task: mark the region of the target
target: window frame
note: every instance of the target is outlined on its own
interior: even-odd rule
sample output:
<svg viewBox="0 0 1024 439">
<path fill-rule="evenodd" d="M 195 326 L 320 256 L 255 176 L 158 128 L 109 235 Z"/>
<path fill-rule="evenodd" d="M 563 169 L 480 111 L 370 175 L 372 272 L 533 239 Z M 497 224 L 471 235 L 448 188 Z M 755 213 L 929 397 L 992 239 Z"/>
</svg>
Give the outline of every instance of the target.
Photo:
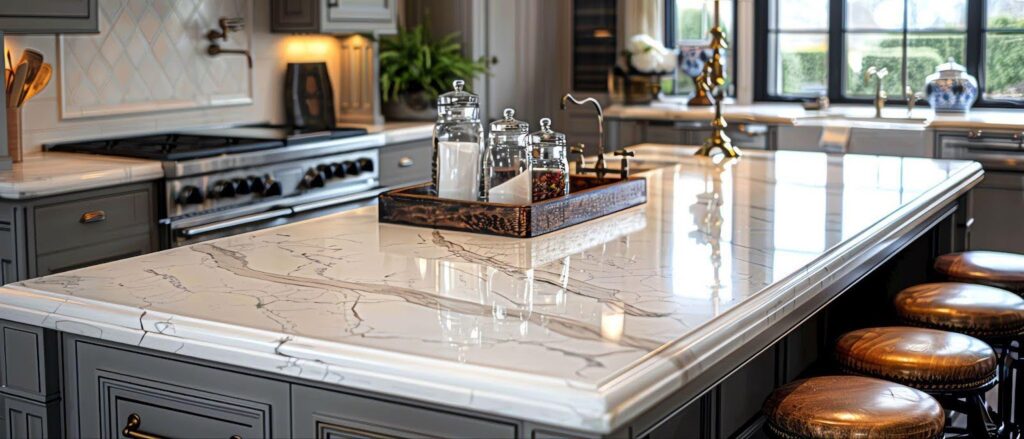
<svg viewBox="0 0 1024 439">
<path fill-rule="evenodd" d="M 727 90 L 726 97 L 735 97 L 738 93 L 739 88 L 738 73 L 739 72 L 737 62 L 740 58 L 739 53 L 738 43 L 739 5 L 740 0 L 720 0 L 723 2 L 731 2 L 733 6 L 733 19 L 730 28 L 731 32 L 726 35 L 730 43 L 729 49 L 731 56 L 729 60 L 731 65 L 727 67 L 727 71 L 730 75 L 731 83 L 731 90 Z M 665 46 L 670 49 L 676 49 L 678 42 L 675 33 L 675 19 L 676 15 L 675 4 L 675 0 L 664 0 L 664 16 L 665 16 L 663 33 Z"/>
<path fill-rule="evenodd" d="M 986 27 L 986 0 L 967 0 L 967 20 L 965 34 L 965 56 L 964 65 L 970 73 L 977 78 L 979 85 L 979 97 L 974 107 L 1003 108 L 1024 108 L 1024 99 L 986 99 L 985 94 L 985 38 L 989 31 Z M 844 96 L 845 62 L 847 53 L 846 40 L 847 31 L 845 21 L 846 0 L 829 0 L 829 37 L 827 95 L 832 103 L 847 103 L 870 104 L 873 99 Z M 800 102 L 807 97 L 780 96 L 769 94 L 770 64 L 769 40 L 770 0 L 755 0 L 755 36 L 754 54 L 755 68 L 754 101 L 781 102 Z M 906 104 L 907 100 L 902 95 L 888 98 L 889 104 Z M 917 106 L 928 106 L 928 102 L 919 102 Z M 903 34 L 906 42 L 907 30 L 904 26 Z M 991 33 L 1002 33 L 995 29 Z M 904 56 L 903 64 L 907 62 Z"/>
</svg>

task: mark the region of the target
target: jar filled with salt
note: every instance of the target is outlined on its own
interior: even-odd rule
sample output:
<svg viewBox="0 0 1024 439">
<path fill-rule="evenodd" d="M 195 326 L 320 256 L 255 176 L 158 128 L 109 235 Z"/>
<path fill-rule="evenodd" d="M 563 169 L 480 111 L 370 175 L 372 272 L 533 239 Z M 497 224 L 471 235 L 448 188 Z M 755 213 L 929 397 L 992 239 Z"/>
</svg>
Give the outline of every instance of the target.
<svg viewBox="0 0 1024 439">
<path fill-rule="evenodd" d="M 481 173 L 484 151 L 485 140 L 479 114 L 479 97 L 464 90 L 465 82 L 457 79 L 453 84 L 454 90 L 440 95 L 437 100 L 438 118 L 433 134 L 433 161 L 432 165 L 433 191 L 438 197 L 468 201 L 479 201 L 482 197 L 483 179 Z"/>
<path fill-rule="evenodd" d="M 564 134 L 556 132 L 551 129 L 551 120 L 543 117 L 540 121 L 540 130 L 530 135 L 531 155 L 532 155 L 531 172 L 532 200 L 536 202 L 567 195 L 569 191 L 569 163 L 567 153 L 567 142 Z"/>
<path fill-rule="evenodd" d="M 529 132 L 529 124 L 514 118 L 515 111 L 507 107 L 503 112 L 503 118 L 491 122 L 489 126 L 488 143 L 482 172 L 484 176 L 485 190 L 487 201 L 495 203 L 518 204 L 529 204 L 531 200 L 530 153 L 528 140 Z"/>
</svg>

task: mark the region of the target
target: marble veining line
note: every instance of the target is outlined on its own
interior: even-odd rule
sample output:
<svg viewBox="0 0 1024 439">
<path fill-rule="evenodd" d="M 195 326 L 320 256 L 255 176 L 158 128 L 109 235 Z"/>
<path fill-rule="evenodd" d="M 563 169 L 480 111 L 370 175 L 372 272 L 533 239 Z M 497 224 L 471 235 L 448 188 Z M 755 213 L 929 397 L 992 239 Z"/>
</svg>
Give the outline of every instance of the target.
<svg viewBox="0 0 1024 439">
<path fill-rule="evenodd" d="M 298 277 L 292 277 L 260 271 L 250 267 L 243 254 L 208 243 L 202 243 L 189 247 L 194 251 L 209 255 L 216 266 L 244 278 L 252 278 L 280 284 L 314 288 L 339 289 L 397 297 L 409 303 L 433 310 L 440 309 L 466 315 L 489 317 L 493 310 L 488 306 L 447 297 L 434 296 L 414 289 L 338 280 L 321 280 Z M 647 352 L 658 348 L 663 343 L 653 340 L 624 334 L 619 340 L 613 342 L 602 337 L 600 327 L 575 321 L 561 316 L 536 312 L 527 313 L 509 308 L 508 315 L 544 327 L 569 338 L 610 343 Z"/>
</svg>

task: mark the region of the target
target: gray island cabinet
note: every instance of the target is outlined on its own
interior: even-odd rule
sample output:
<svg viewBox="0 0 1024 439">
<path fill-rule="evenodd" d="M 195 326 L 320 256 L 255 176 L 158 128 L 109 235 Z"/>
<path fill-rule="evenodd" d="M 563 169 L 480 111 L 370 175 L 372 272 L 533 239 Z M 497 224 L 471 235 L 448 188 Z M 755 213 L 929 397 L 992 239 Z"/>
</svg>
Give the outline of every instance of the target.
<svg viewBox="0 0 1024 439">
<path fill-rule="evenodd" d="M 760 434 L 760 402 L 774 387 L 804 375 L 827 372 L 832 340 L 847 329 L 886 322 L 889 296 L 903 286 L 929 279 L 932 256 L 963 247 L 968 239 L 970 189 L 983 178 L 980 166 L 974 162 L 793 152 L 750 152 L 738 161 L 719 162 L 692 157 L 692 147 L 638 146 L 638 167 L 669 166 L 648 171 L 648 204 L 529 241 L 380 224 L 372 207 L 10 284 L 0 288 L 0 392 L 6 437 L 261 437 L 686 438 L 751 437 Z"/>
</svg>

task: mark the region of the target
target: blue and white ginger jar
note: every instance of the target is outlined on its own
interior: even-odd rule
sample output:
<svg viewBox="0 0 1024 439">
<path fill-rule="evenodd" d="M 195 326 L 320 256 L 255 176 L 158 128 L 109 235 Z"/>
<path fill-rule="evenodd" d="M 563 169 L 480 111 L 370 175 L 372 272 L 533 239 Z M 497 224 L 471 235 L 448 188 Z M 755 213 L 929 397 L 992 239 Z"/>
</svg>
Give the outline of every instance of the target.
<svg viewBox="0 0 1024 439">
<path fill-rule="evenodd" d="M 967 112 L 978 98 L 979 87 L 976 78 L 966 72 L 966 68 L 950 58 L 947 63 L 937 66 L 936 72 L 927 77 L 925 91 L 929 103 L 936 112 Z"/>
</svg>

